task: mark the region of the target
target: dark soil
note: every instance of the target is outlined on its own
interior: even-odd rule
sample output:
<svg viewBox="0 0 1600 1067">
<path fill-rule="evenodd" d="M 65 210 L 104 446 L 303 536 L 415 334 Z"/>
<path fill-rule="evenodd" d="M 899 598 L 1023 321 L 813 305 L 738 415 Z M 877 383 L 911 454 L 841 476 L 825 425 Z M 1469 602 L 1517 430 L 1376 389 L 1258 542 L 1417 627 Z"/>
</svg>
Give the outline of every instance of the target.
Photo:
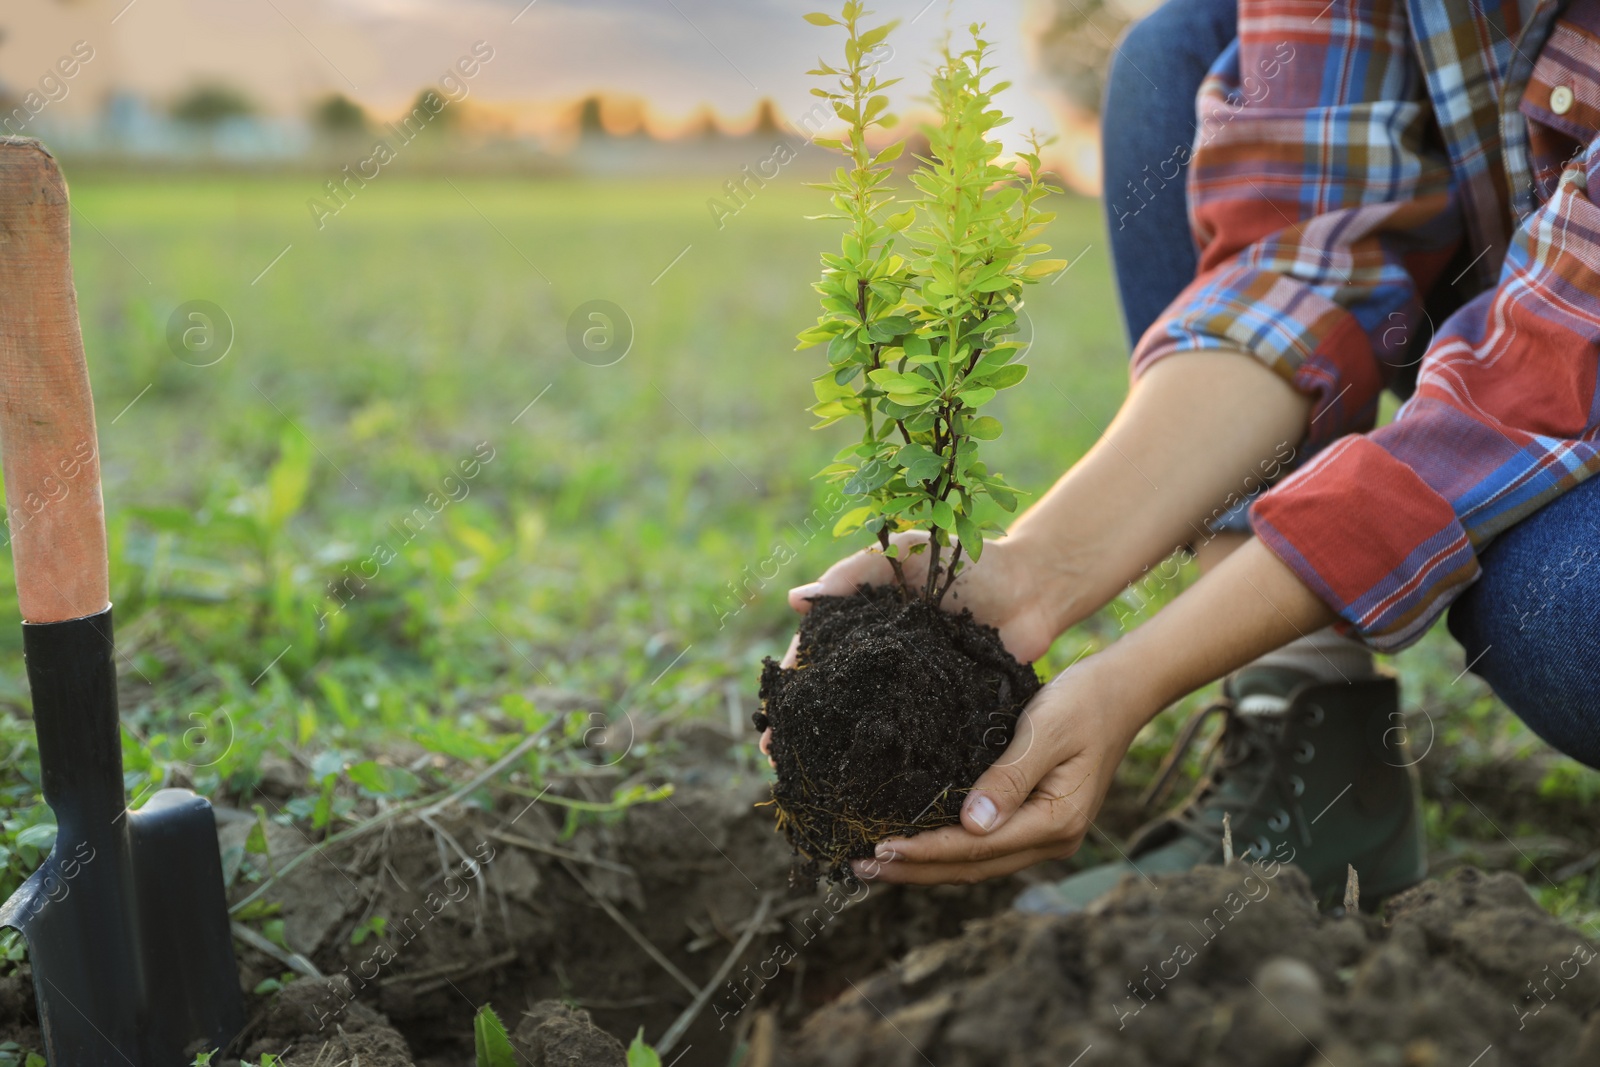
<svg viewBox="0 0 1600 1067">
<path fill-rule="evenodd" d="M 301 979 L 286 986 L 261 1009 L 241 1043 L 250 1062 L 258 1062 L 263 1054 L 280 1055 L 282 1067 L 324 1067 L 334 1064 L 359 1062 L 364 1067 L 412 1067 L 413 1061 L 406 1041 L 382 1014 L 354 1000 L 328 1026 L 316 1025 L 329 994 L 327 981 Z"/>
<path fill-rule="evenodd" d="M 611 1063 L 642 1026 L 648 1039 L 658 1039 L 689 1004 L 692 995 L 644 951 L 599 904 L 604 899 L 696 985 L 706 983 L 728 956 L 766 893 L 773 896 L 758 934 L 670 1056 L 680 1067 L 723 1066 L 763 1009 L 792 1024 L 911 948 L 959 934 L 965 921 L 1003 909 L 1026 883 L 1012 878 L 977 887 L 928 891 L 864 885 L 825 892 L 786 888 L 791 853 L 760 802 L 768 792 L 764 776 L 724 731 L 696 723 L 679 727 L 662 740 L 657 759 L 677 790 L 670 799 L 633 808 L 621 821 L 590 819 L 564 838 L 560 808 L 507 795 L 490 811 L 457 808 L 436 818 L 439 829 L 469 854 L 489 855 L 480 881 L 451 896 L 443 875 L 460 869 L 453 843 L 423 824 L 399 823 L 294 870 L 269 895 L 281 904 L 285 939 L 331 978 L 293 983 L 275 997 L 251 998 L 253 1024 L 242 1049 L 289 1053 L 293 1066 L 355 1064 L 339 1027 L 353 1040 L 382 1028 L 403 1040 L 409 1059 L 391 1061 L 360 1050 L 361 1067 L 452 1067 L 472 1061 L 472 1015 L 487 1002 L 501 1015 L 527 1066 Z M 597 768 L 554 784 L 560 794 L 606 799 L 623 778 L 617 768 Z M 284 965 L 236 943 L 244 989 L 283 973 Z M 304 850 L 308 841 L 294 829 L 272 825 L 268 837 L 277 864 Z M 236 863 L 249 823 L 239 820 L 223 827 L 224 864 Z M 369 914 L 388 918 L 386 935 L 353 946 L 350 936 Z M 505 833 L 583 859 L 575 863 L 495 837 Z M 239 883 L 235 900 L 252 887 Z"/>
<path fill-rule="evenodd" d="M 1008 914 L 974 923 L 963 937 L 922 948 L 814 1015 L 785 1044 L 774 1039 L 749 1062 L 767 1067 L 887 1067 L 936 1063 L 943 1067 L 1110 1067 L 1309 1067 L 1331 1063 L 1337 1067 L 1577 1067 L 1600 1062 L 1600 949 L 1539 909 L 1517 877 L 1462 868 L 1443 882 L 1428 882 L 1390 902 L 1387 921 L 1364 915 L 1332 917 L 1317 913 L 1306 880 L 1294 868 L 1280 868 L 1274 877 L 1237 863 L 1144 882 L 1131 878 L 1086 913 L 1057 918 Z"/>
<path fill-rule="evenodd" d="M 798 669 L 784 669 L 769 658 L 764 662 L 760 690 L 762 710 L 753 717 L 758 731 L 772 727 L 771 751 L 779 776 L 771 794 L 779 823 L 800 861 L 797 873 L 804 880 L 849 878 L 848 860 L 871 856 L 876 842 L 957 822 L 965 792 L 1008 746 L 1020 711 L 1041 688 L 1036 673 L 1006 651 L 996 630 L 975 621 L 969 611 L 951 614 L 920 600 L 904 601 L 895 587 L 864 587 L 853 597 L 816 597 L 799 630 Z"/>
<path fill-rule="evenodd" d="M 513 1043 L 525 1062 L 534 1067 L 626 1067 L 626 1052 L 620 1041 L 594 1025 L 587 1011 L 554 1000 L 536 1003 L 523 1017 L 512 1036 Z"/>
<path fill-rule="evenodd" d="M 854 1067 L 858 1065 L 1056 1067 L 1568 1067 L 1600 1062 L 1600 957 L 1586 935 L 1542 913 L 1515 877 L 1461 869 L 1390 902 L 1387 918 L 1319 916 L 1299 872 L 1212 868 L 1149 882 L 1129 880 L 1086 914 L 1062 918 L 1020 917 L 1004 910 L 1026 883 L 1065 872 L 1059 864 L 976 886 L 915 889 L 858 883 L 784 890 L 791 852 L 757 802 L 768 790 L 736 736 L 699 722 L 663 734 L 657 759 L 678 792 L 615 821 L 587 821 L 564 837 L 558 811 L 503 795 L 491 810 L 452 808 L 431 826 L 402 822 L 302 865 L 273 888 L 288 944 L 329 976 L 249 999 L 251 1024 L 238 1052 L 283 1054 L 288 1067 L 450 1067 L 472 1062 L 472 1014 L 487 1002 L 501 1014 L 527 1067 L 622 1066 L 622 1048 L 640 1028 L 657 1041 L 692 999 L 599 905 L 604 899 L 697 986 L 715 975 L 768 892 L 774 895 L 756 936 L 667 1060 L 679 1067 L 726 1067 L 744 1046 L 743 1067 Z M 39 1047 L 27 968 L 0 981 L 0 1038 Z M 468 895 L 448 893 L 443 874 L 457 863 L 453 842 L 471 853 L 486 842 L 496 850 Z M 617 768 L 594 768 L 554 783 L 562 794 L 601 800 L 623 780 Z M 284 972 L 282 963 L 237 944 L 244 989 Z M 278 864 L 308 845 L 297 830 L 273 825 L 268 838 Z M 224 862 L 236 871 L 247 820 L 224 820 Z M 384 938 L 353 945 L 350 936 L 369 914 L 390 919 Z M 575 863 L 495 837 L 507 833 L 583 858 Z"/>
</svg>

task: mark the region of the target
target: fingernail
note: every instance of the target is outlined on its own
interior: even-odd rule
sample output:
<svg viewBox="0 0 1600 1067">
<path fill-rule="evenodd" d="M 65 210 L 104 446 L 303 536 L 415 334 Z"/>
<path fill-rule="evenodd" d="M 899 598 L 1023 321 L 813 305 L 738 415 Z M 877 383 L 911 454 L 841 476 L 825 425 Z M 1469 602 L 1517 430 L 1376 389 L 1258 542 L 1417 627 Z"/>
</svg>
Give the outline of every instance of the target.
<svg viewBox="0 0 1600 1067">
<path fill-rule="evenodd" d="M 814 582 L 790 589 L 789 595 L 791 599 L 807 600 L 822 594 L 823 589 L 822 583 Z"/>
<path fill-rule="evenodd" d="M 983 794 L 977 794 L 967 803 L 967 812 L 972 819 L 984 832 L 988 832 L 994 825 L 998 816 L 998 811 L 993 801 Z"/>
<path fill-rule="evenodd" d="M 891 862 L 900 858 L 899 855 L 892 846 L 886 843 L 879 843 L 875 849 L 875 858 L 882 862 Z"/>
<path fill-rule="evenodd" d="M 854 860 L 851 864 L 852 869 L 857 878 L 865 881 L 874 879 L 879 871 L 879 865 L 876 860 Z"/>
</svg>

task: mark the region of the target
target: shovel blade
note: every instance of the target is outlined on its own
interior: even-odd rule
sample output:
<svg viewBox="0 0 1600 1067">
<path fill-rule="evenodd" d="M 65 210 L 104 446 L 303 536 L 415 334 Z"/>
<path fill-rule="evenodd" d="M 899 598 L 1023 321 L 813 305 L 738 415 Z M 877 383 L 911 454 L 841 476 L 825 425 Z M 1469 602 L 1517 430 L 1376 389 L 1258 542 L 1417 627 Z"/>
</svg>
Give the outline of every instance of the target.
<svg viewBox="0 0 1600 1067">
<path fill-rule="evenodd" d="M 244 1026 L 244 1008 L 231 934 L 215 821 L 209 802 L 187 790 L 165 789 L 127 818 L 132 897 L 136 904 L 136 950 L 142 990 L 141 1040 L 147 1065 L 190 1063 L 196 1052 L 226 1047 Z"/>
<path fill-rule="evenodd" d="M 137 998 L 130 993 L 137 980 L 129 934 L 115 884 L 116 854 L 104 838 L 96 848 L 81 840 L 74 844 L 58 837 L 58 846 L 0 910 L 0 925 L 19 929 L 27 944 L 46 1059 L 51 1065 L 94 1067 L 123 1064 L 137 1055 L 139 1037 Z M 88 877 L 93 864 L 100 863 L 99 878 Z"/>
<path fill-rule="evenodd" d="M 244 1010 L 230 934 L 214 818 L 208 803 L 188 790 L 159 791 L 142 810 L 126 814 L 114 833 L 73 842 L 62 836 L 48 859 L 0 910 L 0 925 L 18 928 L 28 943 L 46 1059 L 54 1067 L 168 1067 L 189 1064 L 198 1052 L 226 1047 L 244 1026 Z"/>
</svg>

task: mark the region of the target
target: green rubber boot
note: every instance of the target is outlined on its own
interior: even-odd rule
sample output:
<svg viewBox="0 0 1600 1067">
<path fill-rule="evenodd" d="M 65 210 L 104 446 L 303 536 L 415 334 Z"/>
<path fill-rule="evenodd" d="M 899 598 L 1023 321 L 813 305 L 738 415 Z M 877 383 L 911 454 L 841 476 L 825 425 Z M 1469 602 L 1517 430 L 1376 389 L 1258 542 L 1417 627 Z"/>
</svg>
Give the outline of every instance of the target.
<svg viewBox="0 0 1600 1067">
<path fill-rule="evenodd" d="M 1121 861 L 1084 870 L 1062 881 L 1028 888 L 1012 906 L 1024 912 L 1063 914 L 1081 910 L 1127 875 L 1169 873 L 1223 861 L 1223 817 L 1228 815 L 1235 857 L 1295 864 L 1307 875 L 1324 908 L 1342 900 L 1349 864 L 1357 870 L 1363 903 L 1369 906 L 1420 881 L 1427 872 L 1416 781 L 1400 715 L 1397 682 L 1384 676 L 1351 683 L 1323 684 L 1305 673 L 1281 668 L 1261 668 L 1240 672 L 1226 681 L 1222 698 L 1190 720 L 1177 740 L 1145 802 L 1159 804 L 1205 720 L 1222 714 L 1223 729 L 1207 754 L 1207 768 L 1192 795 L 1174 811 L 1141 828 L 1127 844 Z"/>
</svg>

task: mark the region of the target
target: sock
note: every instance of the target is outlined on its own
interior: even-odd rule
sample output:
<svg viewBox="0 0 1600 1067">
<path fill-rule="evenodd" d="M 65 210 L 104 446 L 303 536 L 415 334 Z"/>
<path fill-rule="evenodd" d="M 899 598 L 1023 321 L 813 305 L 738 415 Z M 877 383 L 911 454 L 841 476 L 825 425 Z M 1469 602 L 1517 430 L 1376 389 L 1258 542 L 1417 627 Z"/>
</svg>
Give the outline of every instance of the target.
<svg viewBox="0 0 1600 1067">
<path fill-rule="evenodd" d="M 1294 641 L 1260 657 L 1236 672 L 1236 678 L 1261 670 L 1284 669 L 1295 671 L 1325 683 L 1351 682 L 1371 678 L 1376 674 L 1372 652 L 1363 645 L 1327 627 Z M 1270 710 L 1271 701 L 1258 702 L 1247 698 L 1241 702 L 1240 710 L 1246 712 L 1254 710 Z"/>
</svg>

